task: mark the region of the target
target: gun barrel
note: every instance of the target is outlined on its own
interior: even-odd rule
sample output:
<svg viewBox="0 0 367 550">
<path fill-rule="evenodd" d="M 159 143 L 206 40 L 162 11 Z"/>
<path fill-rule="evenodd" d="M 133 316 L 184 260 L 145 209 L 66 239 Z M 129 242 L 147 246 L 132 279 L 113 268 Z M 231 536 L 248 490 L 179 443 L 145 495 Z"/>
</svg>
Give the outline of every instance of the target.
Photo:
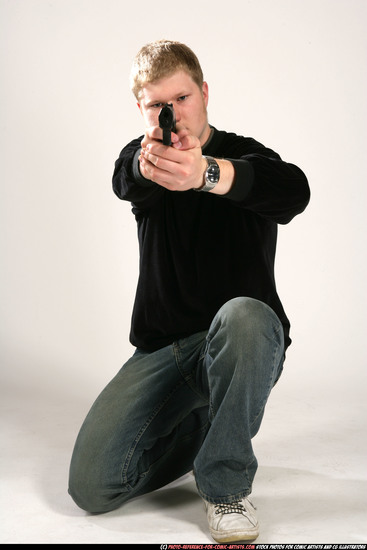
<svg viewBox="0 0 367 550">
<path fill-rule="evenodd" d="M 163 145 L 171 145 L 171 131 L 175 132 L 176 128 L 175 129 L 176 122 L 175 113 L 172 104 L 165 104 L 162 108 L 159 114 L 159 125 L 163 132 Z"/>
</svg>

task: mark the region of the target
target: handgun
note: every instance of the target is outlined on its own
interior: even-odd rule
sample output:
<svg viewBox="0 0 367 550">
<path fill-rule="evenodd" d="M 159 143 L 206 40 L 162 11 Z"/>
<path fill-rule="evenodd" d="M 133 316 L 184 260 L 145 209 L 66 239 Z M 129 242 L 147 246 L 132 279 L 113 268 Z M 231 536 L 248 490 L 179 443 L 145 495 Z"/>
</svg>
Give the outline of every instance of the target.
<svg viewBox="0 0 367 550">
<path fill-rule="evenodd" d="M 163 132 L 163 145 L 171 145 L 171 131 L 176 132 L 176 119 L 173 104 L 166 103 L 162 108 L 159 114 L 159 125 Z"/>
</svg>

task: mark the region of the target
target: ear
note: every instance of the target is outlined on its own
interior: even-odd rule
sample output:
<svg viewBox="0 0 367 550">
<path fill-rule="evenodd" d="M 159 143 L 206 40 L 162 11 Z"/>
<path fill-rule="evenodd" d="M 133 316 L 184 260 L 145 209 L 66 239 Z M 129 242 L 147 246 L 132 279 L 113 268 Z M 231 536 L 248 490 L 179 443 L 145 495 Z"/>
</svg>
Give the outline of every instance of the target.
<svg viewBox="0 0 367 550">
<path fill-rule="evenodd" d="M 142 115 L 142 109 L 140 103 L 137 102 L 137 106 L 139 109 Z"/>
<path fill-rule="evenodd" d="M 209 98 L 209 91 L 207 82 L 204 81 L 202 87 L 202 91 L 205 104 L 206 108 L 207 107 Z"/>
</svg>

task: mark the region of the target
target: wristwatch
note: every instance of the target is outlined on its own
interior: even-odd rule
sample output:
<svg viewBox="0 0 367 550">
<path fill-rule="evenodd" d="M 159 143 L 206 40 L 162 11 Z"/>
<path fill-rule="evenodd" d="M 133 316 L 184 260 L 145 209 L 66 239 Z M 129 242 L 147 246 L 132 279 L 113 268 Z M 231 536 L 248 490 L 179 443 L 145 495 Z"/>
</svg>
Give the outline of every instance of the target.
<svg viewBox="0 0 367 550">
<path fill-rule="evenodd" d="M 207 162 L 207 167 L 204 173 L 204 186 L 194 190 L 199 191 L 203 191 L 207 192 L 212 190 L 216 186 L 219 181 L 220 177 L 220 168 L 218 164 L 214 158 L 210 156 L 204 156 Z"/>
</svg>

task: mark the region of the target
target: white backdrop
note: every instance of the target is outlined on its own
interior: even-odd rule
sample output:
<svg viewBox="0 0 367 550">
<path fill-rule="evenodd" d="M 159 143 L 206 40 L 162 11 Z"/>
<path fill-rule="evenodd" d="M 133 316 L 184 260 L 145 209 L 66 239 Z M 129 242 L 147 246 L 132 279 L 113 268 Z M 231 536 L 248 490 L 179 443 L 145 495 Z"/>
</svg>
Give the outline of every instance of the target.
<svg viewBox="0 0 367 550">
<path fill-rule="evenodd" d="M 83 400 L 86 408 L 133 351 L 127 340 L 138 269 L 136 226 L 129 204 L 119 201 L 112 191 L 111 180 L 114 162 L 123 146 L 143 132 L 143 123 L 128 85 L 128 75 L 134 55 L 145 42 L 164 37 L 184 41 L 199 55 L 209 88 L 209 118 L 216 127 L 251 136 L 279 152 L 283 159 L 299 165 L 309 178 L 312 194 L 309 208 L 289 225 L 280 228 L 277 261 L 278 290 L 292 324 L 293 344 L 289 351 L 282 387 L 285 396 L 313 392 L 352 403 L 364 396 L 366 379 L 366 153 L 367 149 L 366 0 L 230 0 L 224 2 L 188 0 L 177 3 L 142 0 L 135 4 L 120 0 L 0 0 L 1 118 L 1 371 L 3 388 L 45 394 L 55 399 Z"/>
</svg>

